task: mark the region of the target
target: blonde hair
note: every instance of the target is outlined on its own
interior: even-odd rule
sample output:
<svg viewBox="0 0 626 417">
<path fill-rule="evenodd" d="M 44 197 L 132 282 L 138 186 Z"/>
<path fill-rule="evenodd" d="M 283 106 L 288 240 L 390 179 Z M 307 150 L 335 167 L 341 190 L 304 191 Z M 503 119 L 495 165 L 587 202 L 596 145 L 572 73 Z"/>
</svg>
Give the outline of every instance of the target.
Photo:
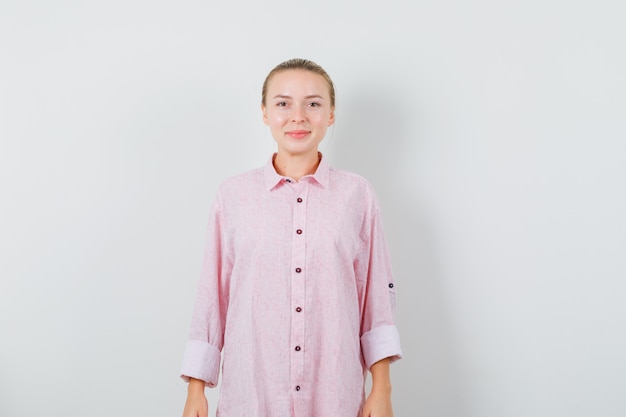
<svg viewBox="0 0 626 417">
<path fill-rule="evenodd" d="M 306 59 L 298 58 L 293 58 L 279 64 L 270 71 L 263 84 L 262 91 L 262 104 L 265 105 L 268 85 L 272 77 L 278 73 L 288 70 L 303 70 L 312 72 L 322 76 L 327 83 L 329 88 L 331 107 L 335 108 L 335 87 L 329 75 L 321 66 L 314 62 Z"/>
</svg>

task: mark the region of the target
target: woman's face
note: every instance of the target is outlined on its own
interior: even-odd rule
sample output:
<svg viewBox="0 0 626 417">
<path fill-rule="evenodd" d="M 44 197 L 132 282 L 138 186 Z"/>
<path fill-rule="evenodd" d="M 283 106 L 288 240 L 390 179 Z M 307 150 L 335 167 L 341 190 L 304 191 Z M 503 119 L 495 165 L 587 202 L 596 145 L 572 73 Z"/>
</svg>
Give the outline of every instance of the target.
<svg viewBox="0 0 626 417">
<path fill-rule="evenodd" d="M 330 89 L 324 78 L 320 75 L 306 70 L 295 69 L 280 72 L 274 75 L 269 82 L 265 102 L 262 108 L 264 123 L 269 126 L 273 136 L 278 145 L 278 153 L 290 156 L 300 156 L 317 155 L 318 146 L 325 136 L 328 127 L 334 123 L 334 110 L 331 106 L 330 99 Z"/>
</svg>

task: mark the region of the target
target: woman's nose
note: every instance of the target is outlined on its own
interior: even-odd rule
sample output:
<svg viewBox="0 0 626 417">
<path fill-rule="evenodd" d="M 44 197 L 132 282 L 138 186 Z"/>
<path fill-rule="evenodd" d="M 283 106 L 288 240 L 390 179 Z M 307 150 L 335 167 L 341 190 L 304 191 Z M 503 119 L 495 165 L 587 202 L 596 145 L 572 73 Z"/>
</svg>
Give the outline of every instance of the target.
<svg viewBox="0 0 626 417">
<path fill-rule="evenodd" d="M 292 121 L 296 122 L 300 122 L 304 120 L 305 118 L 305 112 L 302 106 L 294 106 L 292 114 Z"/>
</svg>

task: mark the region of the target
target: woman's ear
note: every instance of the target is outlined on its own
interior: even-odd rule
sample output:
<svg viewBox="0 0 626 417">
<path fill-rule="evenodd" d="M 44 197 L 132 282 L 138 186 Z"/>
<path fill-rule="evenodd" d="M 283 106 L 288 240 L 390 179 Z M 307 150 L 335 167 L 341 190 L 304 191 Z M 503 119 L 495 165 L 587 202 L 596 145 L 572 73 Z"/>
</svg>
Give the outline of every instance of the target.
<svg viewBox="0 0 626 417">
<path fill-rule="evenodd" d="M 267 125 L 269 125 L 269 120 L 266 113 L 266 108 L 264 104 L 261 104 L 261 108 L 263 116 L 263 122 Z"/>
<path fill-rule="evenodd" d="M 334 107 L 331 111 L 328 126 L 329 126 L 333 125 L 335 120 L 335 112 Z"/>
</svg>

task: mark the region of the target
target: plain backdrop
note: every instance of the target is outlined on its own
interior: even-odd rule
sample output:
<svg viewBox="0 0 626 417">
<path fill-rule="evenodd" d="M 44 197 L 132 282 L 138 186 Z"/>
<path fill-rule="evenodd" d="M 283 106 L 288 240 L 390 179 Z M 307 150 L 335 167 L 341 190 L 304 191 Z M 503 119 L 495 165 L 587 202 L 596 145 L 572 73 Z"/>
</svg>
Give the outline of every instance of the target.
<svg viewBox="0 0 626 417">
<path fill-rule="evenodd" d="M 178 375 L 200 269 L 207 215 L 219 182 L 230 176 L 265 164 L 275 146 L 259 110 L 261 83 L 271 67 L 290 57 L 310 58 L 325 67 L 337 85 L 337 121 L 321 149 L 334 166 L 360 173 L 372 182 L 380 197 L 398 291 L 397 320 L 406 357 L 392 366 L 395 417 L 624 417 L 626 384 L 626 47 L 625 5 L 620 1 L 392 1 L 367 3 L 352 1 L 251 1 L 245 2 L 130 0 L 87 1 L 1 0 L 0 11 L 0 417 L 71 416 L 180 416 L 187 388 Z M 213 416 L 219 389 L 207 390 Z"/>
</svg>

